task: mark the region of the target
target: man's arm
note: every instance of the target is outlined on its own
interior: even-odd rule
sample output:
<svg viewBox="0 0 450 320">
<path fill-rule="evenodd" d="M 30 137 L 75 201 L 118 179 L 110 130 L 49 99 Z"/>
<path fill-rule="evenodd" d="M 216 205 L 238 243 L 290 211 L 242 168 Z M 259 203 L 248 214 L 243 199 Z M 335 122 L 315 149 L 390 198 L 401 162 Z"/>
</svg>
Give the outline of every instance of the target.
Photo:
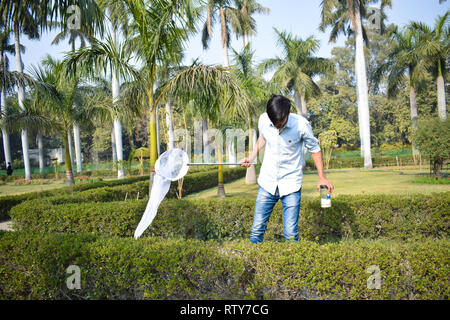
<svg viewBox="0 0 450 320">
<path fill-rule="evenodd" d="M 319 181 L 317 187 L 318 190 L 320 190 L 320 185 L 325 185 L 327 186 L 330 193 L 332 193 L 332 192 L 334 188 L 330 181 L 326 179 L 325 174 L 323 169 L 323 165 L 321 156 L 321 152 L 320 151 L 315 153 L 311 153 L 311 155 L 314 161 L 314 163 L 317 169 L 319 177 Z"/>
<path fill-rule="evenodd" d="M 250 167 L 254 160 L 256 158 L 259 151 L 265 144 L 266 141 L 265 140 L 262 136 L 259 136 L 258 141 L 257 139 L 256 147 L 247 158 L 242 159 L 240 162 L 242 167 Z"/>
</svg>

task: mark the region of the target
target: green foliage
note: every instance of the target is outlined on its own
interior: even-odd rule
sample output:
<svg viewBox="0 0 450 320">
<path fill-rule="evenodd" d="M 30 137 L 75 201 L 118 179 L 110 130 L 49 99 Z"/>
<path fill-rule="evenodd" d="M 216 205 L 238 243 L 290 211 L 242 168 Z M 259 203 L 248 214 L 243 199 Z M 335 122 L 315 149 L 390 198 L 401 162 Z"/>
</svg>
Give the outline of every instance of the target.
<svg viewBox="0 0 450 320">
<path fill-rule="evenodd" d="M 390 166 L 397 166 L 397 158 L 402 166 L 410 165 L 414 165 L 413 157 L 409 156 L 400 156 L 398 157 L 380 157 L 372 158 L 372 162 L 374 167 Z M 364 159 L 359 157 L 357 158 L 343 158 L 331 159 L 329 165 L 330 169 L 351 168 L 364 168 Z M 306 160 L 306 169 L 314 169 L 315 167 L 313 160 Z M 422 162 L 425 163 L 429 161 L 429 157 L 422 155 Z"/>
<path fill-rule="evenodd" d="M 414 134 L 414 139 L 419 149 L 423 152 L 429 155 L 433 163 L 433 171 L 436 177 L 440 178 L 440 171 L 444 162 L 450 159 L 450 119 L 443 121 L 438 118 L 428 119 L 419 121 L 417 130 Z"/>
<path fill-rule="evenodd" d="M 135 182 L 145 180 L 149 177 L 133 177 L 119 180 L 105 181 L 100 181 L 89 183 L 78 184 L 57 189 L 37 192 L 28 193 L 19 195 L 15 195 L 0 197 L 0 221 L 5 220 L 9 218 L 9 212 L 12 207 L 22 202 L 33 199 L 40 199 L 53 196 L 61 196 L 91 189 L 99 188 L 107 186 L 113 186 L 130 184 Z"/>
<path fill-rule="evenodd" d="M 418 177 L 420 178 L 415 178 L 411 180 L 412 183 L 429 184 L 439 184 L 437 185 L 444 184 L 450 184 L 450 180 L 447 176 L 447 178 L 440 179 L 429 177 Z"/>
<path fill-rule="evenodd" d="M 449 241 L 444 239 L 402 243 L 390 241 L 347 241 L 322 245 L 310 241 L 288 242 L 283 243 L 267 241 L 258 245 L 243 241 L 226 242 L 167 239 L 156 238 L 135 240 L 130 238 L 106 238 L 89 235 L 49 235 L 16 232 L 0 234 L 0 299 L 240 299 L 445 299 L 449 297 L 448 269 Z M 81 290 L 68 290 L 66 282 L 69 275 L 65 270 L 71 265 L 78 265 L 81 271 Z M 366 288 L 370 275 L 366 269 L 373 264 L 380 267 L 381 289 L 375 290 Z"/>
<path fill-rule="evenodd" d="M 334 198 L 332 208 L 322 209 L 319 201 L 314 199 L 303 199 L 299 222 L 299 234 L 302 239 L 324 242 L 342 239 L 377 239 L 381 238 L 400 240 L 447 237 L 450 219 L 450 192 L 430 195 L 389 195 L 341 196 Z M 24 231 L 62 233 L 90 233 L 106 236 L 115 236 L 128 237 L 132 235 L 146 207 L 147 199 L 109 202 L 87 202 L 104 200 L 111 192 L 100 190 L 96 193 L 97 198 L 70 197 L 39 199 L 25 202 L 12 208 L 11 213 L 16 228 Z M 247 238 L 253 220 L 254 202 L 253 198 L 229 199 L 214 199 L 165 199 L 160 206 L 156 218 L 143 236 L 152 236 L 190 238 L 205 240 L 213 239 L 220 240 L 231 240 Z M 274 208 L 265 236 L 265 240 L 283 240 L 282 207 L 278 203 Z"/>
<path fill-rule="evenodd" d="M 24 168 L 24 164 L 23 160 L 18 159 L 14 159 L 12 164 L 12 168 L 15 169 L 19 169 Z"/>
<path fill-rule="evenodd" d="M 319 136 L 319 143 L 322 150 L 322 155 L 323 153 L 325 162 L 324 160 L 326 170 L 328 170 L 331 157 L 331 154 L 337 142 L 337 135 L 336 131 L 332 130 L 326 130 L 328 131 L 323 131 Z"/>
<path fill-rule="evenodd" d="M 117 201 L 121 200 L 142 198 L 148 196 L 149 186 L 148 176 L 139 176 L 125 179 L 106 181 L 101 181 L 90 183 L 85 183 L 53 190 L 30 193 L 20 195 L 0 197 L 0 221 L 9 218 L 9 212 L 12 207 L 24 201 L 39 198 L 46 198 L 47 202 L 58 204 L 67 203 L 79 203 L 91 201 Z M 183 196 L 209 188 L 216 186 L 218 173 L 217 167 L 206 166 L 198 169 L 203 171 L 194 172 L 185 176 L 183 182 Z M 229 182 L 245 176 L 246 172 L 246 168 L 241 167 L 224 169 L 224 182 Z M 177 198 L 177 183 L 172 183 L 166 198 Z"/>
</svg>

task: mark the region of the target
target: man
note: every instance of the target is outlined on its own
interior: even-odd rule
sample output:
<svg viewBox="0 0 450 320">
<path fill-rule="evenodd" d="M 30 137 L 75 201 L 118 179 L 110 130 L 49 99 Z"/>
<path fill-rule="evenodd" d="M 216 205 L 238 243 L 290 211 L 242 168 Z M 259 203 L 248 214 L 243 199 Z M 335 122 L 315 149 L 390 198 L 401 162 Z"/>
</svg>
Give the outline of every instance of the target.
<svg viewBox="0 0 450 320">
<path fill-rule="evenodd" d="M 261 148 L 266 145 L 263 161 L 258 179 L 259 186 L 256 200 L 253 223 L 250 235 L 250 242 L 255 243 L 262 242 L 269 218 L 276 203 L 280 198 L 283 206 L 283 220 L 284 236 L 286 240 L 298 241 L 298 224 L 301 196 L 303 155 L 302 150 L 303 143 L 311 154 L 318 172 L 319 180 L 316 189 L 320 190 L 320 185 L 327 185 L 330 194 L 333 190 L 333 185 L 325 177 L 318 140 L 314 137 L 310 123 L 303 116 L 290 113 L 291 104 L 289 99 L 280 95 L 273 95 L 268 102 L 266 112 L 259 117 L 258 126 L 260 135 L 255 148 L 251 154 L 240 162 L 242 167 L 249 167 L 256 157 Z"/>
<path fill-rule="evenodd" d="M 10 162 L 8 162 L 8 164 L 6 172 L 8 176 L 12 175 L 13 171 L 12 167 Z"/>
</svg>

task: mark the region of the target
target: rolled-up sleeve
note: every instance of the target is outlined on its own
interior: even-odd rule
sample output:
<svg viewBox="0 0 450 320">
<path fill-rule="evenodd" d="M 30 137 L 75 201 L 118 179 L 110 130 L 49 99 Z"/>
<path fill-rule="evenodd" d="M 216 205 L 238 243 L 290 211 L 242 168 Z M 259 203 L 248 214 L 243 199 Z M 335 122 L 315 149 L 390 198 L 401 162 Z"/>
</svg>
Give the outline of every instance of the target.
<svg viewBox="0 0 450 320">
<path fill-rule="evenodd" d="M 314 137 L 314 136 L 311 125 L 310 125 L 309 121 L 306 121 L 302 129 L 302 137 L 305 146 L 310 153 L 314 153 L 319 152 L 321 151 L 318 139 Z"/>
<path fill-rule="evenodd" d="M 260 115 L 258 122 L 258 126 L 259 136 L 261 136 L 265 139 L 264 135 L 263 131 L 264 133 L 263 115 L 264 114 Z"/>
</svg>

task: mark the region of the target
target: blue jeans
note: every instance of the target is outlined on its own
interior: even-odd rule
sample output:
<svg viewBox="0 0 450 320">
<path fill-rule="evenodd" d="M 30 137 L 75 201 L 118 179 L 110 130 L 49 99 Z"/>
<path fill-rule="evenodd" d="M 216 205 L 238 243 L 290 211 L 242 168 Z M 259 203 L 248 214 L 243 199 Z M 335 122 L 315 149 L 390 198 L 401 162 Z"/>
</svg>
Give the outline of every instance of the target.
<svg viewBox="0 0 450 320">
<path fill-rule="evenodd" d="M 264 234 L 271 214 L 274 207 L 278 200 L 281 199 L 283 210 L 283 222 L 284 236 L 286 240 L 291 240 L 298 241 L 298 225 L 301 197 L 301 187 L 299 191 L 280 197 L 278 188 L 278 186 L 274 196 L 259 186 L 255 206 L 253 226 L 251 227 L 250 240 L 253 243 L 258 243 L 263 241 Z"/>
</svg>

